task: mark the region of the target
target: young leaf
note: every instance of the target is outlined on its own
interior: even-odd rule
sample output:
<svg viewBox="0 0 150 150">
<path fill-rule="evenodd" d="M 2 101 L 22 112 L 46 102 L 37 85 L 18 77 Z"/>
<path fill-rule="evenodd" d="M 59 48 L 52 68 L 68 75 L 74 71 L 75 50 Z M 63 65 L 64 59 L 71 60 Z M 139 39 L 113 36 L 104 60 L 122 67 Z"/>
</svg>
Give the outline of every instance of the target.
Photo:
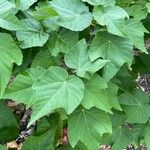
<svg viewBox="0 0 150 150">
<path fill-rule="evenodd" d="M 1 99 L 3 95 L 6 87 L 10 79 L 12 71 L 13 63 L 16 63 L 17 65 L 21 65 L 22 61 L 22 55 L 21 51 L 15 43 L 10 35 L 5 33 L 0 33 L 0 78 L 1 76 L 0 85 L 0 97 Z"/>
<path fill-rule="evenodd" d="M 106 60 L 99 59 L 93 62 L 91 61 L 90 60 L 88 52 L 88 50 L 87 46 L 88 46 L 85 40 L 86 39 L 83 39 L 79 41 L 75 46 L 71 48 L 69 52 L 65 55 L 65 64 L 70 68 L 74 69 L 76 73 L 79 77 L 83 77 L 89 79 L 91 76 L 93 74 L 100 69 L 105 66 L 108 61 Z"/>
<path fill-rule="evenodd" d="M 24 25 L 28 30 L 26 31 L 17 31 L 16 34 L 18 40 L 22 42 L 21 43 L 20 47 L 24 49 L 27 48 L 33 47 L 37 47 L 37 46 L 41 47 L 47 42 L 49 35 L 43 31 L 42 25 L 38 22 L 36 20 L 30 19 L 25 19 L 21 20 Z"/>
<path fill-rule="evenodd" d="M 111 122 L 107 114 L 100 110 L 96 108 L 93 108 L 89 110 L 81 109 L 79 108 L 69 116 L 68 126 L 69 134 L 69 140 L 72 146 L 75 147 L 75 146 L 79 140 L 85 144 L 87 146 L 88 150 L 94 150 L 98 149 L 102 135 L 105 133 L 111 133 L 112 131 Z"/>
<path fill-rule="evenodd" d="M 33 107 L 33 112 L 32 117 L 29 124 L 30 125 L 38 119 L 43 116 L 53 111 L 54 109 L 62 107 L 63 108 L 66 110 L 67 114 L 69 114 L 75 110 L 75 109 L 80 103 L 83 97 L 84 84 L 83 83 L 79 78 L 72 75 L 68 77 L 68 73 L 63 69 L 59 67 L 50 67 L 43 75 L 40 79 L 39 79 L 33 84 L 33 88 L 36 92 L 37 101 Z"/>
<path fill-rule="evenodd" d="M 85 29 L 85 28 L 89 26 L 92 20 L 92 16 L 85 4 L 78 0 L 53 0 L 49 2 L 51 3 L 50 4 L 54 10 L 58 13 L 60 18 L 59 17 L 58 24 L 61 26 L 69 29 L 75 31 L 81 31 Z"/>
<path fill-rule="evenodd" d="M 115 3 L 115 0 L 82 0 L 83 2 L 87 2 L 92 5 L 100 5 L 107 6 L 111 6 L 115 5 L 116 1 Z"/>
<path fill-rule="evenodd" d="M 150 110 L 149 99 L 149 95 L 145 94 L 144 92 L 140 90 L 137 90 L 131 93 L 127 92 L 123 94 L 122 94 L 119 96 L 119 100 L 120 104 L 124 105 L 123 109 L 125 112 L 127 116 L 127 120 L 126 121 L 130 123 L 146 123 L 148 120 L 150 116 Z"/>
<path fill-rule="evenodd" d="M 98 32 L 91 45 L 89 53 L 90 57 L 90 58 L 92 61 L 97 59 L 97 58 L 101 57 L 106 60 L 110 60 L 110 62 L 108 62 L 104 68 L 103 75 L 106 80 L 110 80 L 119 70 L 121 66 L 125 63 L 126 63 L 131 66 L 133 58 L 133 53 L 132 49 L 133 47 L 131 43 L 127 39 L 104 32 Z"/>
</svg>

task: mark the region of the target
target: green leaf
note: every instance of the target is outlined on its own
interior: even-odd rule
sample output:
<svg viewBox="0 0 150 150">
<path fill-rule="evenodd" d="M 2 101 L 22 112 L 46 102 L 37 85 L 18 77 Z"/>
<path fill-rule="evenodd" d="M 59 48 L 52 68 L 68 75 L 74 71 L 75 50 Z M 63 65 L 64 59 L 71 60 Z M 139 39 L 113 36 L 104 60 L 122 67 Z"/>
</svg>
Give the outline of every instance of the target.
<svg viewBox="0 0 150 150">
<path fill-rule="evenodd" d="M 58 55 L 60 52 L 65 53 L 69 52 L 68 51 L 68 49 L 69 49 L 78 42 L 79 34 L 78 32 L 74 32 L 66 29 L 63 29 L 58 32 L 60 33 L 55 32 L 51 32 L 50 35 L 47 45 L 48 48 L 50 52 L 53 56 L 58 56 Z"/>
<path fill-rule="evenodd" d="M 26 48 L 35 47 L 39 47 L 37 46 L 41 47 L 47 42 L 49 35 L 43 31 L 42 25 L 38 22 L 32 19 L 24 19 L 22 20 L 21 20 L 24 25 L 28 30 L 26 31 L 17 31 L 16 34 L 18 40 L 22 42 L 21 43 L 20 47 L 24 49 Z"/>
<path fill-rule="evenodd" d="M 60 18 L 59 17 L 58 24 L 61 26 L 69 29 L 75 31 L 81 31 L 88 27 L 91 23 L 92 19 L 92 16 L 85 4 L 78 0 L 54 0 L 49 2 L 51 3 L 50 4 L 54 10 L 58 13 Z"/>
<path fill-rule="evenodd" d="M 131 138 L 132 140 L 132 134 L 131 129 L 128 128 L 124 126 L 120 127 L 122 126 L 118 127 L 118 129 L 117 129 L 113 132 L 112 137 L 113 143 L 112 150 L 121 149 L 123 149 L 127 147 L 127 145 L 131 143 L 132 142 Z"/>
<path fill-rule="evenodd" d="M 91 61 L 90 60 L 88 53 L 88 46 L 85 40 L 86 39 L 83 39 L 79 41 L 75 46 L 71 48 L 69 52 L 65 55 L 65 64 L 70 68 L 74 69 L 76 73 L 79 77 L 83 77 L 89 79 L 91 76 L 93 74 L 100 69 L 105 66 L 108 61 L 106 60 L 99 59 L 93 62 Z"/>
<path fill-rule="evenodd" d="M 32 11 L 28 11 L 29 13 L 30 14 L 37 20 L 41 21 L 47 18 L 51 18 L 53 16 L 57 16 L 58 15 L 56 11 L 52 9 L 49 5 L 44 6 L 46 5 L 42 6 L 38 6 L 34 8 L 37 10 Z"/>
<path fill-rule="evenodd" d="M 80 103 L 83 97 L 84 84 L 83 83 L 79 78 L 72 75 L 68 77 L 68 73 L 63 69 L 59 67 L 50 67 L 44 74 L 44 75 L 33 84 L 33 89 L 36 91 L 37 95 L 36 94 L 37 100 L 34 106 L 33 107 L 33 112 L 32 117 L 29 124 L 31 125 L 34 122 L 41 117 L 49 113 L 55 109 L 60 108 L 60 107 L 65 109 L 67 113 L 68 114 L 69 114 L 75 110 L 75 109 Z"/>
<path fill-rule="evenodd" d="M 127 11 L 129 15 L 134 17 L 134 19 L 139 21 L 145 19 L 147 17 L 148 13 L 146 9 L 141 6 L 143 5 L 137 5 L 139 4 L 135 5 L 134 5 L 130 7 L 127 7 L 126 10 Z"/>
<path fill-rule="evenodd" d="M 31 150 L 29 149 L 36 150 L 54 150 L 54 148 L 57 143 L 56 143 L 58 139 L 57 139 L 56 135 L 59 130 L 60 126 L 62 123 L 58 114 L 51 114 L 49 117 L 45 117 L 37 123 L 37 128 L 33 135 L 31 136 L 24 142 L 23 147 L 22 149 L 25 150 Z"/>
<path fill-rule="evenodd" d="M 57 31 L 59 28 L 57 21 L 59 17 L 57 16 L 52 17 L 46 18 L 45 21 L 44 19 L 42 23 L 44 27 L 46 27 L 48 30 L 48 32 L 55 31 Z"/>
<path fill-rule="evenodd" d="M 14 14 L 10 13 L 4 13 L 6 14 L 1 14 L 0 17 L 0 27 L 5 29 L 15 31 L 22 30 L 26 30 L 26 29 L 23 24 L 22 24 L 20 20 L 18 20 L 18 19 Z"/>
<path fill-rule="evenodd" d="M 111 6 L 115 5 L 116 1 L 115 3 L 115 0 L 82 0 L 83 2 L 87 2 L 92 5 L 100 5 L 107 6 Z"/>
<path fill-rule="evenodd" d="M 78 109 L 69 116 L 68 127 L 69 136 L 69 140 L 72 146 L 75 147 L 75 146 L 79 140 L 85 144 L 89 150 L 94 150 L 98 149 L 102 135 L 105 133 L 111 133 L 112 131 L 111 122 L 107 114 L 100 110 L 96 108 L 93 108 L 89 110 L 82 109 Z"/>
<path fill-rule="evenodd" d="M 10 11 L 15 8 L 15 5 L 7 0 L 1 0 L 0 2 L 0 6 L 1 10 L 0 8 L 0 14 L 3 14 Z"/>
<path fill-rule="evenodd" d="M 12 0 L 16 5 L 16 7 L 20 10 L 25 11 L 26 10 L 32 5 L 36 2 L 38 1 L 36 0 L 28 0 L 30 1 L 22 0 Z"/>
<path fill-rule="evenodd" d="M 7 150 L 6 146 L 4 146 L 0 145 L 0 150 Z"/>
<path fill-rule="evenodd" d="M 109 88 L 107 82 L 102 78 L 98 75 L 96 74 L 89 80 L 84 82 L 85 84 L 85 88 L 84 97 L 82 101 L 82 105 L 86 108 L 89 109 L 94 106 L 98 108 L 107 112 L 111 112 L 111 108 L 113 107 L 120 110 L 120 108 L 119 104 L 117 100 L 117 91 L 118 89 L 114 84 L 110 83 L 111 86 Z"/>
<path fill-rule="evenodd" d="M 108 31 L 114 34 L 128 38 L 134 45 L 135 47 L 139 49 L 143 52 L 147 53 L 147 51 L 145 47 L 144 40 L 144 32 L 147 33 L 148 33 L 148 32 L 141 22 L 137 20 L 131 19 L 127 19 L 129 20 L 119 21 L 114 22 L 115 26 L 117 27 L 118 31 L 116 30 L 111 30 L 111 29 Z"/>
<path fill-rule="evenodd" d="M 121 150 L 126 148 L 128 144 L 129 145 L 132 141 L 132 130 L 124 124 L 126 117 L 121 111 L 121 113 L 119 112 L 114 112 L 113 116 L 112 114 L 111 117 L 113 127 L 113 131 L 111 139 L 112 139 L 112 145 L 111 149 L 114 150 L 121 149 Z"/>
<path fill-rule="evenodd" d="M 13 65 L 15 62 L 17 65 L 21 65 L 22 61 L 22 55 L 21 51 L 17 46 L 10 35 L 5 33 L 0 33 L 0 78 L 1 76 L 0 81 L 0 97 L 1 99 L 3 95 L 6 87 L 10 79 L 12 71 Z"/>
<path fill-rule="evenodd" d="M 105 7 L 99 6 L 95 6 L 94 9 L 93 14 L 94 18 L 98 23 L 99 24 L 103 26 L 106 25 L 108 32 L 113 31 L 113 33 L 117 32 L 118 30 L 115 24 L 116 21 L 119 20 L 124 20 L 125 18 L 129 18 L 129 17 L 126 11 L 120 7 L 118 6 L 109 6 Z"/>
<path fill-rule="evenodd" d="M 33 90 L 32 86 L 34 82 L 40 78 L 45 71 L 45 69 L 41 67 L 36 67 L 38 68 L 32 68 L 26 71 L 21 74 L 19 74 L 11 85 L 7 88 L 5 93 L 3 97 L 3 98 L 12 99 L 19 103 L 23 103 L 27 105 L 27 107 L 30 107 L 35 103 L 36 99 L 36 91 Z"/>
<path fill-rule="evenodd" d="M 144 134 L 144 140 L 148 150 L 150 149 L 150 127 L 149 126 L 145 129 Z"/>
<path fill-rule="evenodd" d="M 150 14 L 150 3 L 149 1 L 146 5 L 148 11 Z"/>
<path fill-rule="evenodd" d="M 149 95 L 145 94 L 144 92 L 140 90 L 136 90 L 131 93 L 127 92 L 123 94 L 122 93 L 119 97 L 119 101 L 121 105 L 122 104 L 124 106 L 123 109 L 125 112 L 127 116 L 127 120 L 126 121 L 130 123 L 146 123 L 148 120 L 150 116 L 150 110 L 149 99 Z"/>
<path fill-rule="evenodd" d="M 104 68 L 103 75 L 103 76 L 106 80 L 110 80 L 119 70 L 121 66 L 125 63 L 126 63 L 131 66 L 133 58 L 133 53 L 132 49 L 133 47 L 131 43 L 127 39 L 104 32 L 98 32 L 91 45 L 89 53 L 90 57 L 90 58 L 92 61 L 97 59 L 101 57 L 106 60 L 110 60 L 110 62 L 108 62 Z"/>
<path fill-rule="evenodd" d="M 87 149 L 84 145 L 83 143 L 79 142 L 78 143 L 75 147 L 76 148 L 72 148 L 70 144 L 65 145 L 61 145 L 60 148 L 59 146 L 57 150 L 87 150 Z"/>
<path fill-rule="evenodd" d="M 8 141 L 12 140 L 18 136 L 19 132 L 19 127 L 17 122 L 11 110 L 12 109 L 10 109 L 1 102 L 0 103 L 0 121 L 1 119 L 0 126 L 0 140 L 2 143 Z"/>
<path fill-rule="evenodd" d="M 72 76 L 68 76 L 67 72 L 61 68 L 59 67 L 51 67 L 46 71 L 42 68 L 32 68 L 21 75 L 19 75 L 9 88 L 7 90 L 4 96 L 4 98 L 10 98 L 15 100 L 18 102 L 23 103 L 27 105 L 27 107 L 33 107 L 33 112 L 32 117 L 30 121 L 30 125 L 38 119 L 43 116 L 47 114 L 57 108 L 61 107 L 65 109 L 67 113 L 71 113 L 80 103 L 83 97 L 83 94 L 84 86 L 82 82 L 78 77 Z"/>
<path fill-rule="evenodd" d="M 47 49 L 41 49 L 40 52 L 37 53 L 32 63 L 32 66 L 30 67 L 34 67 L 41 66 L 46 69 L 47 69 L 51 66 L 59 66 L 61 63 L 61 58 L 59 57 L 55 57 L 51 55 Z"/>
</svg>

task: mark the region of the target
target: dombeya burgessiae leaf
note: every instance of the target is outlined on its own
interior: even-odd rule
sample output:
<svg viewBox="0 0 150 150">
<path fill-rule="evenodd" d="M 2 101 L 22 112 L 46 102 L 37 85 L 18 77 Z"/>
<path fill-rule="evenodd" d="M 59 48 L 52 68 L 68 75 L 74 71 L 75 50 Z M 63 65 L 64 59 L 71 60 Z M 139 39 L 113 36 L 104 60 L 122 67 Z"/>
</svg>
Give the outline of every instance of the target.
<svg viewBox="0 0 150 150">
<path fill-rule="evenodd" d="M 89 109 L 94 106 L 102 110 L 107 112 L 111 112 L 111 108 L 113 107 L 117 109 L 121 110 L 121 109 L 118 102 L 117 97 L 117 92 L 118 88 L 114 85 L 111 83 L 110 82 L 108 86 L 107 82 L 104 79 L 99 76 L 100 75 L 95 74 L 90 80 L 85 80 L 84 84 L 85 84 L 84 96 L 82 101 L 82 105 L 86 108 Z"/>
<path fill-rule="evenodd" d="M 93 14 L 94 18 L 98 23 L 99 24 L 103 26 L 106 25 L 108 31 L 118 32 L 118 29 L 114 23 L 116 22 L 114 21 L 120 20 L 124 20 L 124 19 L 129 17 L 126 11 L 122 8 L 118 6 L 109 6 L 105 7 L 101 6 L 95 6 L 94 9 Z"/>
<path fill-rule="evenodd" d="M 127 19 L 129 20 L 123 20 L 115 21 L 114 23 L 118 30 L 116 31 L 115 29 L 115 31 L 111 29 L 108 31 L 114 34 L 128 38 L 134 45 L 134 46 L 138 48 L 142 51 L 146 53 L 147 53 L 147 51 L 145 47 L 144 40 L 144 32 L 147 33 L 149 32 L 147 30 L 140 21 L 132 19 Z"/>
<path fill-rule="evenodd" d="M 88 27 L 90 24 L 92 20 L 92 16 L 88 9 L 88 7 L 83 3 L 79 0 L 52 0 L 54 1 L 50 1 L 50 4 L 54 10 L 58 13 L 60 18 L 59 17 L 58 24 L 61 26 L 69 29 L 75 31 L 81 31 Z"/>
<path fill-rule="evenodd" d="M 17 65 L 21 65 L 22 61 L 22 55 L 21 51 L 17 45 L 15 43 L 10 35 L 5 33 L 0 33 L 0 80 L 1 78 L 0 83 L 0 97 L 1 99 L 3 95 L 6 87 L 10 79 L 12 72 L 13 64 L 16 63 Z"/>
<path fill-rule="evenodd" d="M 40 68 L 33 68 L 27 71 L 23 74 L 18 76 L 16 80 L 6 91 L 4 97 L 13 99 L 21 103 L 25 104 L 29 107 L 33 107 L 33 112 L 32 117 L 29 124 L 30 125 L 36 121 L 36 120 L 45 115 L 60 107 L 64 108 L 68 114 L 72 112 L 80 103 L 83 97 L 84 84 L 83 83 L 79 78 L 72 75 L 73 76 L 68 76 L 67 72 L 63 69 L 59 67 L 50 67 L 48 70 L 44 71 L 44 69 Z"/>
<path fill-rule="evenodd" d="M 83 97 L 84 84 L 83 83 L 78 77 L 71 75 L 69 76 L 67 72 L 63 69 L 59 67 L 50 67 L 43 75 L 40 79 L 39 79 L 33 84 L 33 88 L 36 92 L 37 101 L 33 107 L 33 112 L 32 117 L 29 124 L 31 124 L 38 119 L 43 116 L 57 108 L 64 108 L 67 113 L 68 114 L 69 114 L 74 111 L 76 107 L 80 104 Z"/>
<path fill-rule="evenodd" d="M 106 80 L 110 80 L 119 70 L 121 66 L 125 63 L 126 63 L 129 65 L 133 64 L 132 63 L 133 57 L 133 51 L 132 49 L 133 47 L 130 41 L 125 38 L 122 38 L 118 36 L 116 36 L 106 32 L 98 32 L 96 35 L 96 36 L 92 42 L 89 53 L 90 57 L 91 60 L 93 61 L 97 59 L 98 58 L 102 57 L 103 59 L 110 60 L 110 62 L 108 62 L 104 68 L 103 72 L 103 76 Z"/>
<path fill-rule="evenodd" d="M 3 14 L 10 11 L 15 8 L 15 5 L 7 0 L 1 0 L 0 2 L 0 6 L 1 10 L 0 8 L 0 14 Z"/>
<path fill-rule="evenodd" d="M 3 98 L 12 99 L 19 103 L 23 103 L 27 105 L 27 107 L 31 107 L 34 103 L 36 100 L 36 91 L 33 90 L 32 86 L 35 81 L 42 76 L 42 75 L 45 71 L 45 69 L 41 67 L 36 67 L 38 68 L 32 68 L 27 70 L 21 74 L 18 75 L 12 84 L 10 84 L 10 85 L 6 90 L 5 94 L 4 94 Z"/>
<path fill-rule="evenodd" d="M 73 146 L 74 148 L 78 141 L 80 141 L 82 142 L 87 146 L 88 150 L 94 150 L 98 149 L 101 139 L 102 135 L 105 133 L 111 133 L 112 131 L 111 122 L 107 114 L 104 112 L 94 107 L 89 110 L 83 109 L 85 108 L 80 108 L 78 109 L 69 116 L 68 124 L 69 140 L 72 146 Z"/>
<path fill-rule="evenodd" d="M 52 32 L 50 33 L 50 37 L 47 43 L 47 46 L 50 52 L 53 56 L 58 56 L 58 55 L 60 52 L 65 53 L 67 53 L 73 45 L 74 45 L 78 42 L 79 34 L 78 32 L 74 32 L 66 29 L 63 29 L 58 32 L 60 33 L 56 32 Z"/>
<path fill-rule="evenodd" d="M 22 30 L 26 30 L 25 26 L 21 23 L 21 22 L 14 14 L 6 13 L 5 14 L 1 14 L 0 17 L 0 27 L 8 30 L 15 31 Z"/>
<path fill-rule="evenodd" d="M 88 46 L 85 40 L 86 39 L 83 39 L 79 41 L 75 46 L 71 48 L 69 52 L 65 55 L 65 64 L 70 68 L 74 69 L 76 73 L 79 77 L 83 77 L 89 79 L 93 73 L 94 74 L 97 71 L 101 69 L 101 68 L 105 66 L 108 61 L 106 60 L 99 59 L 95 61 L 92 62 L 89 57 L 88 50 Z"/>
<path fill-rule="evenodd" d="M 123 94 L 122 93 L 119 97 L 119 100 L 120 104 L 124 105 L 123 111 L 124 110 L 127 116 L 127 120 L 125 121 L 132 123 L 146 123 L 148 120 L 150 116 L 150 110 L 149 99 L 149 95 L 145 94 L 144 92 L 140 90 L 137 90 L 131 93 L 127 92 Z"/>
<path fill-rule="evenodd" d="M 8 108 L 1 100 L 0 105 L 0 121 L 1 119 L 0 126 L 0 139 L 1 143 L 7 142 L 14 139 L 15 137 L 16 139 L 19 133 L 19 126 L 15 117 L 13 113 L 10 108 Z"/>
<path fill-rule="evenodd" d="M 132 129 L 128 128 L 127 125 L 126 123 L 125 125 L 126 115 L 122 112 L 116 111 L 110 116 L 111 120 L 113 129 L 111 140 L 112 145 L 111 149 L 114 150 L 119 149 L 123 149 L 132 142 L 133 138 Z"/>
<path fill-rule="evenodd" d="M 36 2 L 38 1 L 36 0 L 28 0 L 30 1 L 22 0 L 16 0 L 18 1 L 12 0 L 16 5 L 16 7 L 20 10 L 25 11 L 26 10 L 32 5 Z"/>
<path fill-rule="evenodd" d="M 18 40 L 21 42 L 20 48 L 21 47 L 23 49 L 33 47 L 39 47 L 37 46 L 41 47 L 47 42 L 49 35 L 43 31 L 42 25 L 37 21 L 33 19 L 25 19 L 21 20 L 24 25 L 27 29 L 26 31 L 17 31 L 16 35 Z"/>
<path fill-rule="evenodd" d="M 115 0 L 82 0 L 83 2 L 87 2 L 92 5 L 99 5 L 108 6 L 112 6 L 116 3 Z"/>
</svg>

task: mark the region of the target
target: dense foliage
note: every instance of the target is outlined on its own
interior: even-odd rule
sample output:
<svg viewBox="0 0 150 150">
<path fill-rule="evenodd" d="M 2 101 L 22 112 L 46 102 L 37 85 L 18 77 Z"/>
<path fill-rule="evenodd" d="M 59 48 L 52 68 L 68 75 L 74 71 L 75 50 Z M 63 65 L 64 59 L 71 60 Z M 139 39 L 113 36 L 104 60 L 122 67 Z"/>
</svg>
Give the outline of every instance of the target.
<svg viewBox="0 0 150 150">
<path fill-rule="evenodd" d="M 28 137 L 23 144 L 22 150 L 97 150 L 101 144 L 111 145 L 111 150 L 121 150 L 131 143 L 138 147 L 141 144 L 147 144 L 147 148 L 150 150 L 150 99 L 148 94 L 138 87 L 136 80 L 139 76 L 150 72 L 149 38 L 150 24 L 150 0 L 49 0 L 0 0 L 0 100 L 0 149 L 5 150 L 4 143 L 14 140 L 19 136 L 19 117 L 4 103 L 9 100 L 13 100 L 19 104 L 22 103 L 28 108 L 32 108 L 32 115 L 27 127 L 29 127 L 36 122 L 37 126 L 32 136 Z M 63 135 L 63 128 L 67 129 L 68 137 L 66 144 L 62 144 L 61 140 Z"/>
</svg>

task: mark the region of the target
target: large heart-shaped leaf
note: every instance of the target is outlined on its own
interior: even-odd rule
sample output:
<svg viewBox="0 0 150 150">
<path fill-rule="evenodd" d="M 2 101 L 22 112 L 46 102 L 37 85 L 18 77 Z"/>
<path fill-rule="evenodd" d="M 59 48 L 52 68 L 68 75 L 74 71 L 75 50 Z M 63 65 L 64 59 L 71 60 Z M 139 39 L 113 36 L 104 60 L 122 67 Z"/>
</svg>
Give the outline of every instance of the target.
<svg viewBox="0 0 150 150">
<path fill-rule="evenodd" d="M 105 79 L 110 80 L 119 70 L 121 66 L 125 63 L 126 63 L 129 65 L 131 65 L 133 58 L 133 54 L 132 49 L 133 47 L 129 40 L 125 39 L 127 38 L 122 38 L 118 36 L 113 35 L 105 32 L 98 32 L 91 45 L 91 47 L 89 53 L 91 60 L 95 60 L 100 57 L 104 58 L 102 59 L 110 60 L 110 62 L 108 62 L 104 68 L 104 70 L 103 75 Z"/>
<path fill-rule="evenodd" d="M 92 16 L 85 4 L 83 3 L 79 0 L 52 0 L 54 1 L 50 1 L 50 4 L 55 11 L 59 14 L 59 18 L 60 17 L 58 22 L 60 26 L 67 28 L 74 31 L 81 31 L 85 29 L 85 28 L 89 26 L 92 20 Z"/>
<path fill-rule="evenodd" d="M 68 73 L 63 69 L 59 67 L 50 67 L 44 74 L 44 75 L 33 84 L 33 89 L 36 91 L 37 95 L 37 101 L 33 107 L 33 114 L 30 123 L 31 124 L 38 119 L 43 116 L 55 109 L 60 107 L 65 109 L 68 114 L 75 110 L 75 109 L 80 103 L 83 97 L 84 84 L 83 83 L 79 78 L 71 75 L 72 76 L 68 76 Z"/>
</svg>

